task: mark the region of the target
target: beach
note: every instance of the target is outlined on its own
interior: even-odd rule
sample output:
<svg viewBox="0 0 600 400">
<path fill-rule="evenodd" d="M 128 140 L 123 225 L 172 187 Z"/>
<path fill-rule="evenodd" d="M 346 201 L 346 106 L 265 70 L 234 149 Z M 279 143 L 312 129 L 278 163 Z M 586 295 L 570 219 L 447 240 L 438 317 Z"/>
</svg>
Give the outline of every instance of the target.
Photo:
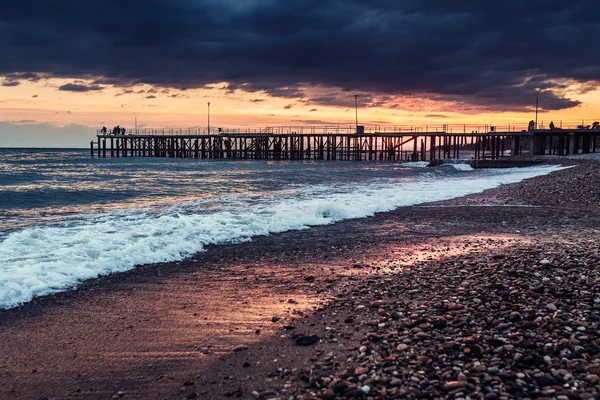
<svg viewBox="0 0 600 400">
<path fill-rule="evenodd" d="M 128 271 L 84 282 L 75 290 L 38 297 L 20 307 L 0 311 L 0 398 L 156 398 L 243 399 L 428 398 L 555 398 L 559 399 L 596 398 L 600 392 L 600 310 L 599 283 L 600 163 L 596 160 L 567 159 L 547 162 L 574 165 L 570 168 L 452 200 L 402 207 L 367 218 L 349 219 L 308 229 L 286 231 L 237 244 L 208 246 L 206 251 L 181 261 L 144 265 Z"/>
</svg>

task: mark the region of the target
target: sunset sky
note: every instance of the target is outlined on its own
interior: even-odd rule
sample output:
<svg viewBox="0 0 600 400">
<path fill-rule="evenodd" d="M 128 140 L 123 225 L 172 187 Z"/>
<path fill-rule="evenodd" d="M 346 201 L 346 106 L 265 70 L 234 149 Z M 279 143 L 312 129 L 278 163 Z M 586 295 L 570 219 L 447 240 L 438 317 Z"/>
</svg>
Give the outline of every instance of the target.
<svg viewBox="0 0 600 400">
<path fill-rule="evenodd" d="M 318 0 L 156 0 L 52 1 L 22 0 L 4 5 L 0 18 L 0 146 L 86 146 L 97 127 L 121 125 L 132 129 L 136 117 L 139 127 L 206 127 L 208 100 L 211 104 L 211 127 L 222 127 L 354 124 L 354 93 L 359 95 L 359 124 L 390 125 L 492 124 L 525 123 L 535 118 L 536 87 L 542 88 L 539 97 L 539 121 L 590 121 L 600 119 L 600 65 L 597 41 L 600 36 L 599 5 L 596 1 L 508 1 L 502 2 L 427 0 Z"/>
</svg>

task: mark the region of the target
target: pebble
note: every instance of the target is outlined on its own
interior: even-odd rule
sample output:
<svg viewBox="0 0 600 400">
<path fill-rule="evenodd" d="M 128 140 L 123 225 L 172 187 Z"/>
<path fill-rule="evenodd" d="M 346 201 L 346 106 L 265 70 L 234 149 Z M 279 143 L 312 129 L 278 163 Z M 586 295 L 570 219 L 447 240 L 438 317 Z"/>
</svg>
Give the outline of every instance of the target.
<svg viewBox="0 0 600 400">
<path fill-rule="evenodd" d="M 465 247 L 458 255 L 444 254 L 444 246 L 435 246 L 436 257 L 404 265 L 393 258 L 378 265 L 359 261 L 361 276 L 348 278 L 339 288 L 340 294 L 315 321 L 319 332 L 325 332 L 323 346 L 317 349 L 309 364 L 297 372 L 278 375 L 286 384 L 286 398 L 335 400 L 344 398 L 379 399 L 453 398 L 494 400 L 518 398 L 592 399 L 600 392 L 600 273 L 600 245 L 589 241 L 593 223 L 583 222 L 584 228 L 581 232 L 570 227 L 570 217 L 558 217 L 566 219 L 552 223 L 566 226 L 569 242 L 545 240 L 556 232 L 561 239 L 565 233 L 536 220 L 519 219 L 521 235 L 527 236 L 527 242 L 509 237 L 470 237 L 459 242 Z M 512 236 L 515 230 L 511 216 L 503 214 L 507 228 Z M 386 273 L 385 268 L 402 264 L 402 273 Z M 422 252 L 432 254 L 434 250 L 429 243 Z M 600 185 L 600 167 L 594 170 Z M 538 232 L 529 228 L 535 223 Z M 444 238 L 430 241 L 439 244 Z"/>
<path fill-rule="evenodd" d="M 298 346 L 309 346 L 318 343 L 320 339 L 318 335 L 313 335 L 309 336 L 304 335 L 297 337 L 295 340 L 295 344 Z"/>
</svg>

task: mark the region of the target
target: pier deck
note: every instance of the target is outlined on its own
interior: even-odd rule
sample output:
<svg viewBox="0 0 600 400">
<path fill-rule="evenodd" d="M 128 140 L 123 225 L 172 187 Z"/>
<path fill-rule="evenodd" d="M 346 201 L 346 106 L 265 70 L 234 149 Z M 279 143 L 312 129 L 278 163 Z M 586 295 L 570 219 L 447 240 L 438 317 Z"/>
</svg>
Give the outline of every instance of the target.
<svg viewBox="0 0 600 400">
<path fill-rule="evenodd" d="M 125 135 L 114 135 L 97 131 L 97 142 L 92 141 L 90 145 L 91 157 L 154 157 L 212 159 L 310 160 L 385 161 L 432 161 L 448 159 L 497 159 L 520 154 L 539 155 L 550 154 L 563 155 L 596 152 L 600 130 L 594 129 L 568 129 L 536 130 L 528 132 L 505 132 L 491 131 L 483 133 L 454 133 L 438 130 L 430 131 L 353 133 L 349 130 L 332 128 L 319 130 L 308 128 L 297 131 L 279 131 L 272 129 L 247 131 L 235 130 L 213 134 L 198 133 L 191 130 L 146 130 L 129 132 Z"/>
</svg>

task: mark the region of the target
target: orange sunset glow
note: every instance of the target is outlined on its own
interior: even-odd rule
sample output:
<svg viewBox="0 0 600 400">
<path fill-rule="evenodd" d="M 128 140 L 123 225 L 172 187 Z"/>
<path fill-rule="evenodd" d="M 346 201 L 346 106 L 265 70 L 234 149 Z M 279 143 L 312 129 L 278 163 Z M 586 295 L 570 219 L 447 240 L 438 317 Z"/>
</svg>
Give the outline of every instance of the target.
<svg viewBox="0 0 600 400">
<path fill-rule="evenodd" d="M 72 83 L 72 79 L 51 78 L 44 80 L 3 87 L 0 105 L 4 123 L 26 130 L 39 124 L 59 128 L 78 126 L 82 138 L 74 137 L 73 146 L 85 146 L 88 138 L 98 127 L 118 125 L 133 128 L 137 117 L 138 128 L 185 128 L 206 127 L 208 110 L 207 103 L 211 102 L 211 126 L 227 128 L 246 127 L 328 125 L 348 126 L 355 123 L 354 103 L 353 93 L 344 92 L 338 88 L 312 87 L 303 88 L 304 97 L 296 98 L 275 97 L 263 92 L 229 91 L 226 83 L 216 84 L 209 88 L 181 90 L 142 85 L 128 87 L 104 86 L 98 89 L 84 92 L 57 90 L 60 86 Z M 393 126 L 422 126 L 494 124 L 500 126 L 511 124 L 524 124 L 535 116 L 535 93 L 531 94 L 532 106 L 526 111 L 493 111 L 493 105 L 475 106 L 455 101 L 439 100 L 425 94 L 389 96 L 363 94 L 359 94 L 359 123 L 364 125 Z M 570 98 L 580 101 L 580 105 L 566 110 L 544 111 L 543 94 L 540 103 L 540 123 L 552 121 L 574 124 L 597 119 L 600 114 L 600 90 L 583 91 L 574 83 L 565 92 Z M 312 99 L 323 95 L 333 96 L 346 106 L 320 104 Z M 91 83 L 78 79 L 78 84 L 85 85 Z M 0 146 L 6 144 L 0 135 Z"/>
</svg>

